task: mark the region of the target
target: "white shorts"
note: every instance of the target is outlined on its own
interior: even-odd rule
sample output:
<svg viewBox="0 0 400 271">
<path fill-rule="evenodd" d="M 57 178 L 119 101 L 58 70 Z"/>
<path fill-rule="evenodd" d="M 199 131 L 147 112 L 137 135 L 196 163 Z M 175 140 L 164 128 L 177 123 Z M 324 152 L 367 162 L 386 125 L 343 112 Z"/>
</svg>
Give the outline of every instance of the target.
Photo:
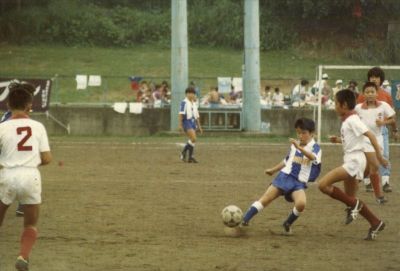
<svg viewBox="0 0 400 271">
<path fill-rule="evenodd" d="M 21 167 L 17 167 L 15 168 L 4 168 L 0 170 L 0 199 L 5 205 L 9 205 L 13 203 L 13 201 L 18 200 L 19 203 L 24 204 L 41 204 L 41 178 L 39 170 L 37 168 Z"/>
<path fill-rule="evenodd" d="M 342 166 L 350 176 L 354 177 L 358 180 L 362 180 L 364 177 L 364 172 L 366 168 L 367 163 L 365 154 L 361 151 L 356 151 L 358 152 L 353 152 L 345 154 L 344 159 L 344 163 Z"/>
<path fill-rule="evenodd" d="M 363 147 L 363 151 L 366 152 L 375 152 L 375 150 L 370 141 L 369 138 L 365 137 L 364 138 Z M 376 136 L 381 153 L 383 153 L 383 136 L 381 135 L 377 135 L 379 136 Z"/>
</svg>

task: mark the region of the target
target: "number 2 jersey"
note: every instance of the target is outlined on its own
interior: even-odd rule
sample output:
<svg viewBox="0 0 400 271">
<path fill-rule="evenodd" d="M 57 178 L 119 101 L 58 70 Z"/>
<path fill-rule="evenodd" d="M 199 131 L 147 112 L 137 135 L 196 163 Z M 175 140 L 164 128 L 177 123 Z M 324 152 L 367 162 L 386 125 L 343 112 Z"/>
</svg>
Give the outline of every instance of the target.
<svg viewBox="0 0 400 271">
<path fill-rule="evenodd" d="M 36 167 L 41 164 L 41 158 L 40 153 L 50 151 L 47 133 L 44 126 L 40 122 L 33 120 L 26 116 L 27 117 L 12 118 L 4 122 L 0 123 L 0 146 L 1 150 L 0 157 L 0 165 L 7 168 L 18 167 L 22 166 L 25 167 Z"/>
</svg>

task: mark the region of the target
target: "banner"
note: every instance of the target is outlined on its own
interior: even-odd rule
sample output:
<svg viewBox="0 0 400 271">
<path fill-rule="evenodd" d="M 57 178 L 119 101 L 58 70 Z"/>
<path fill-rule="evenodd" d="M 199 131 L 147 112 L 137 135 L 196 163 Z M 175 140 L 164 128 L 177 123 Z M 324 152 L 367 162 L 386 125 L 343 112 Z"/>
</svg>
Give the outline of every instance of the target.
<svg viewBox="0 0 400 271">
<path fill-rule="evenodd" d="M 0 110 L 6 111 L 8 110 L 7 105 L 7 99 L 9 92 L 9 87 L 8 89 L 9 84 L 13 82 L 26 83 L 30 83 L 35 87 L 35 91 L 33 95 L 33 101 L 32 110 L 35 112 L 43 112 L 47 111 L 49 107 L 52 82 L 50 79 L 26 79 L 4 78 L 0 78 Z"/>
</svg>

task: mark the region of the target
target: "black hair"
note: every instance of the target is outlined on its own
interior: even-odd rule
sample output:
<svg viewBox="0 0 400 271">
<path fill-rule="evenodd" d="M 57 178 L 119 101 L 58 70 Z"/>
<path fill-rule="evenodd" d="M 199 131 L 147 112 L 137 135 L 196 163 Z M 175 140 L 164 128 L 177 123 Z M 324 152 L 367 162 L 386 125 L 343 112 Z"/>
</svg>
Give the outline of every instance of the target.
<svg viewBox="0 0 400 271">
<path fill-rule="evenodd" d="M 377 77 L 381 78 L 380 79 L 380 84 L 382 84 L 384 82 L 385 78 L 385 74 L 383 70 L 379 67 L 374 67 L 370 69 L 367 74 L 368 78 L 367 77 L 368 81 L 369 81 L 372 76 Z"/>
<path fill-rule="evenodd" d="M 305 79 L 302 79 L 301 81 L 301 85 L 304 86 L 308 85 L 309 83 L 309 81 Z"/>
<path fill-rule="evenodd" d="M 345 102 L 347 105 L 349 110 L 353 110 L 355 108 L 356 102 L 356 97 L 353 91 L 349 89 L 344 89 L 339 91 L 338 91 L 335 96 L 337 102 L 341 105 L 343 105 Z"/>
<path fill-rule="evenodd" d="M 190 93 L 194 93 L 195 95 L 196 92 L 194 87 L 190 86 L 186 88 L 185 93 L 185 94 Z"/>
<path fill-rule="evenodd" d="M 35 89 L 33 85 L 26 83 L 11 83 L 8 88 L 9 88 L 10 92 L 8 96 L 8 105 L 11 110 L 25 110 L 27 106 L 33 102 L 33 94 Z"/>
<path fill-rule="evenodd" d="M 366 82 L 363 87 L 362 91 L 364 92 L 366 88 L 371 87 L 375 88 L 376 92 L 378 89 L 378 88 L 375 83 L 371 82 Z"/>
<path fill-rule="evenodd" d="M 358 83 L 354 80 L 353 79 L 349 81 L 349 84 L 353 84 L 354 86 L 358 86 Z"/>
<path fill-rule="evenodd" d="M 315 122 L 313 120 L 306 118 L 300 118 L 296 120 L 294 127 L 302 130 L 306 130 L 310 132 L 311 133 L 315 131 Z"/>
</svg>

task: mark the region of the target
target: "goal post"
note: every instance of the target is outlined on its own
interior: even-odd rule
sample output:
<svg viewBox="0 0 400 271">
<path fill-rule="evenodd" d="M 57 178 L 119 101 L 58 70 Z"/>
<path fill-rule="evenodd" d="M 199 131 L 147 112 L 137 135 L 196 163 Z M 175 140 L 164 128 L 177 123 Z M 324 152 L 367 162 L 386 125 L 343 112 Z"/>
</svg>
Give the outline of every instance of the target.
<svg viewBox="0 0 400 271">
<path fill-rule="evenodd" d="M 321 83 L 322 81 L 322 75 L 324 71 L 333 70 L 368 70 L 374 67 L 379 67 L 386 72 L 388 70 L 400 70 L 400 66 L 382 65 L 375 65 L 371 66 L 367 65 L 319 65 L 317 71 L 316 81 L 319 82 L 318 87 L 318 102 L 317 125 L 317 139 L 318 143 L 321 143 L 321 139 L 322 117 L 322 89 L 323 87 Z M 365 73 L 364 78 L 366 79 L 367 75 Z"/>
</svg>

